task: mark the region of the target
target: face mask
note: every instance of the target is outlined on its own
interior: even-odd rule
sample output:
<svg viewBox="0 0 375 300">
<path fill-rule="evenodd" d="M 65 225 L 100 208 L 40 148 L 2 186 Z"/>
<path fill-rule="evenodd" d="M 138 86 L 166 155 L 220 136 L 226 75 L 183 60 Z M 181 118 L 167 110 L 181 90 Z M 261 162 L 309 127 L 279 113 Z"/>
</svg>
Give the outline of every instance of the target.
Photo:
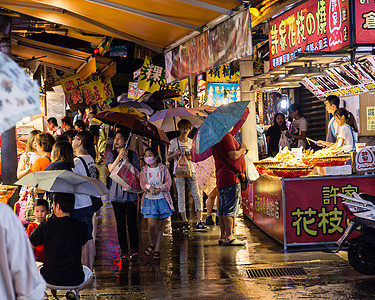
<svg viewBox="0 0 375 300">
<path fill-rule="evenodd" d="M 154 164 L 154 158 L 152 157 L 145 157 L 144 159 L 146 164 L 150 165 Z"/>
</svg>

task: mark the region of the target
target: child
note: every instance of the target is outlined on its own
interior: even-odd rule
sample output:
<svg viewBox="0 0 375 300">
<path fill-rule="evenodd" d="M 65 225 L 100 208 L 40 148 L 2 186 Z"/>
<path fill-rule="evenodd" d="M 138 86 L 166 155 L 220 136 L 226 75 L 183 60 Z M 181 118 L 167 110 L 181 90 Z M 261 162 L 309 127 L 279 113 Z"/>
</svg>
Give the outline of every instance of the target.
<svg viewBox="0 0 375 300">
<path fill-rule="evenodd" d="M 186 157 L 189 161 L 190 166 L 192 170 L 192 177 L 175 177 L 175 181 L 178 197 L 178 208 L 184 223 L 183 226 L 183 230 L 186 234 L 190 230 L 190 226 L 187 219 L 185 207 L 185 182 L 189 185 L 195 204 L 195 210 L 197 214 L 197 218 L 196 231 L 204 231 L 208 228 L 203 224 L 202 219 L 202 208 L 203 210 L 201 191 L 200 193 L 195 172 L 191 159 L 190 151 L 192 147 L 192 139 L 188 138 L 188 135 L 192 129 L 192 125 L 190 121 L 185 119 L 181 119 L 177 125 L 181 135 L 177 138 L 171 140 L 170 145 L 168 151 L 168 160 L 174 160 L 174 173 L 179 158 L 184 150 Z"/>
<path fill-rule="evenodd" d="M 46 221 L 46 217 L 49 211 L 49 204 L 46 200 L 42 199 L 37 199 L 37 201 L 34 207 L 34 215 L 36 218 L 36 222 L 30 222 L 28 226 L 26 231 L 28 236 L 37 228 L 40 223 Z M 44 255 L 45 253 L 43 244 L 39 246 L 33 248 L 36 261 L 40 262 L 44 262 Z"/>
<path fill-rule="evenodd" d="M 147 165 L 142 168 L 140 175 L 140 183 L 142 190 L 146 192 L 143 197 L 142 213 L 148 220 L 148 245 L 144 251 L 145 256 L 150 256 L 153 251 L 153 260 L 160 260 L 160 245 L 163 232 L 163 225 L 164 219 L 170 217 L 174 211 L 172 199 L 169 190 L 172 183 L 170 174 L 166 166 L 158 162 L 160 161 L 157 152 L 153 149 L 149 148 L 145 150 L 144 160 Z"/>
</svg>

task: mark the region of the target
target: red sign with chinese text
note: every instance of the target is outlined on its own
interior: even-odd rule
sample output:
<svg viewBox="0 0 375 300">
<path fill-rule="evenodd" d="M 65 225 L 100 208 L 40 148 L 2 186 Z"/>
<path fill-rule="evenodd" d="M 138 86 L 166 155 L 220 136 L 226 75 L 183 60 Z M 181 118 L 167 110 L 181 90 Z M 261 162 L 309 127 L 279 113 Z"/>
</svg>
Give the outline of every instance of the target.
<svg viewBox="0 0 375 300">
<path fill-rule="evenodd" d="M 296 57 L 297 53 L 308 52 L 335 51 L 345 47 L 349 46 L 349 0 L 309 0 L 269 22 L 269 37 L 271 70 L 293 60 Z"/>
<path fill-rule="evenodd" d="M 349 177 L 341 177 L 317 179 L 305 179 L 285 181 L 285 221 L 286 243 L 289 245 L 293 244 L 335 242 L 341 237 L 345 230 L 348 222 L 341 200 L 337 193 L 350 195 L 354 192 L 374 193 L 375 176 L 351 176 Z"/>
<path fill-rule="evenodd" d="M 355 16 L 355 45 L 362 44 L 371 45 L 375 44 L 375 2 L 372 0 L 355 0 L 355 10 L 354 8 Z"/>
</svg>

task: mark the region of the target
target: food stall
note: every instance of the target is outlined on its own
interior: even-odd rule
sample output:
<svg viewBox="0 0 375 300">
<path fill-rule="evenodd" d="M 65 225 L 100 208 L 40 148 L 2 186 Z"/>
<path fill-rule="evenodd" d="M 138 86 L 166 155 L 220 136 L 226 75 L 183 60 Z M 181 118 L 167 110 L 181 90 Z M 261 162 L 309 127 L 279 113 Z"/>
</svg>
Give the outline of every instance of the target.
<svg viewBox="0 0 375 300">
<path fill-rule="evenodd" d="M 256 163 L 257 168 L 260 173 L 260 178 L 249 187 L 243 194 L 243 213 L 252 220 L 259 228 L 284 246 L 284 250 L 291 246 L 312 245 L 336 242 L 344 232 L 348 223 L 345 211 L 338 193 L 350 195 L 354 192 L 374 194 L 375 175 L 365 174 L 354 174 L 348 175 L 348 168 L 351 172 L 351 165 L 345 165 L 351 157 L 350 155 L 343 155 L 339 152 L 331 152 L 331 156 L 320 156 L 307 155 L 296 163 L 290 151 L 278 156 L 279 161 L 267 159 Z M 291 168 L 284 165 L 295 164 Z M 300 163 L 305 162 L 305 167 Z M 333 175 L 318 175 L 320 174 L 327 174 Z"/>
</svg>

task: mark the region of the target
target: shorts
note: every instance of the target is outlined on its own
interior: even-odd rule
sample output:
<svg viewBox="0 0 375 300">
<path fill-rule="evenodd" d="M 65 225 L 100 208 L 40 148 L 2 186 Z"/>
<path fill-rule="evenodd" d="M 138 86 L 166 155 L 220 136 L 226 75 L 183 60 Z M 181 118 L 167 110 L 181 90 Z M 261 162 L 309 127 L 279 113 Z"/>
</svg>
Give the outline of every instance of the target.
<svg viewBox="0 0 375 300">
<path fill-rule="evenodd" d="M 241 198 L 242 194 L 241 193 L 241 183 L 237 183 L 233 185 L 228 187 L 222 188 L 218 187 L 219 193 L 219 204 L 218 215 L 221 216 L 235 217 L 238 215 L 240 206 Z"/>
<path fill-rule="evenodd" d="M 168 203 L 165 198 L 157 199 L 149 199 L 145 197 L 143 203 L 142 209 L 141 212 L 144 216 L 144 218 L 148 218 L 163 219 L 167 218 L 171 216 L 173 212 L 170 208 Z"/>
<path fill-rule="evenodd" d="M 78 209 L 74 209 L 74 210 L 71 214 L 71 216 L 87 224 L 88 231 L 87 232 L 87 240 L 92 240 L 93 238 L 92 231 L 93 233 L 93 222 L 94 208 L 91 206 L 87 206 L 89 207 L 86 207 Z"/>
<path fill-rule="evenodd" d="M 89 128 L 89 129 L 93 136 L 99 137 L 99 133 L 100 125 L 91 125 Z"/>
</svg>

